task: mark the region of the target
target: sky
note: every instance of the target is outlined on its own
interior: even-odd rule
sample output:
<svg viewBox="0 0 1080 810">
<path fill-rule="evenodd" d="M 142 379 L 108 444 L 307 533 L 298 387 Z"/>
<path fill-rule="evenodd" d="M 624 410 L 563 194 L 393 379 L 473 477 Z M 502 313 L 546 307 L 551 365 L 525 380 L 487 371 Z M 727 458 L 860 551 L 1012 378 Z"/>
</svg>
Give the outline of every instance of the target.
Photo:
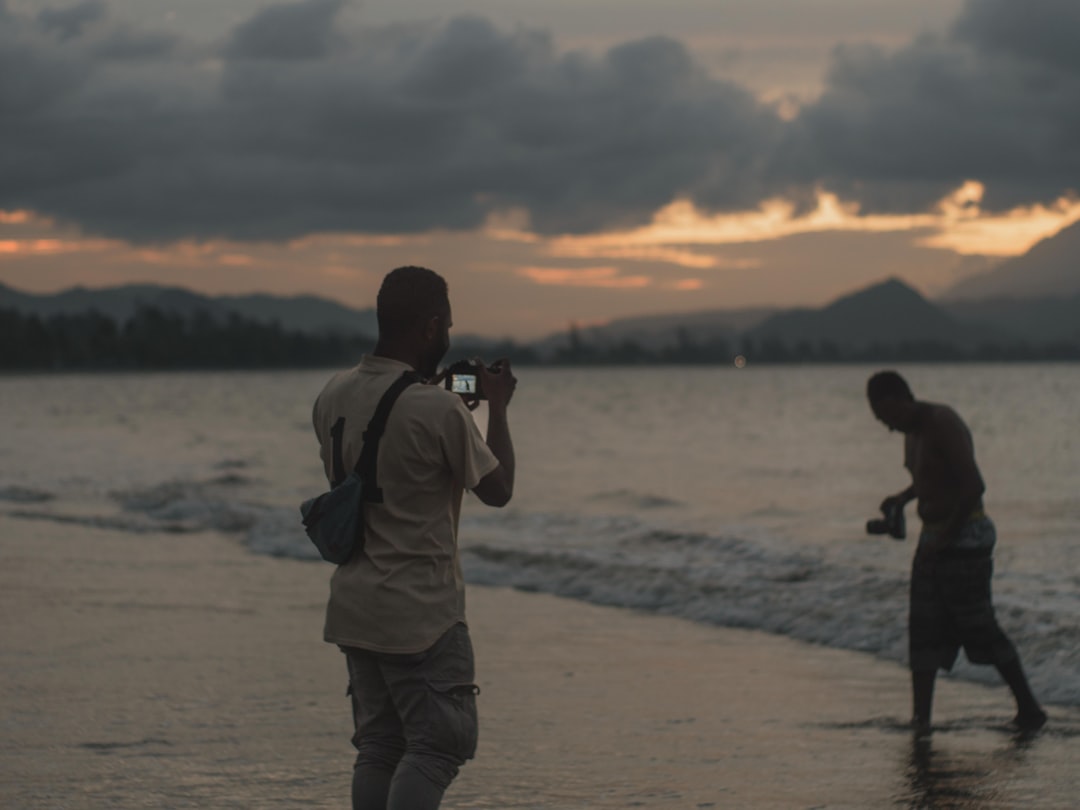
<svg viewBox="0 0 1080 810">
<path fill-rule="evenodd" d="M 448 278 L 458 331 L 523 339 L 630 315 L 766 306 L 817 305 L 889 277 L 900 277 L 930 296 L 1080 219 L 1080 9 L 1075 0 L 480 0 L 310 0 L 268 3 L 261 0 L 0 0 L 0 282 L 33 292 L 149 281 L 211 293 L 315 294 L 369 308 L 386 271 L 401 264 L 426 264 Z"/>
</svg>

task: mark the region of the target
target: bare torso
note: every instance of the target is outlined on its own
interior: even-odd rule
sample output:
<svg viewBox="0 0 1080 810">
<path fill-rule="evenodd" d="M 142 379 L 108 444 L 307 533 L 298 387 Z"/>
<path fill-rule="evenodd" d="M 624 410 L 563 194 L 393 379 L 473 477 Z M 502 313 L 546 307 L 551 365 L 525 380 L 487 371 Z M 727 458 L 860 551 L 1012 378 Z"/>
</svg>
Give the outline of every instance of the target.
<svg viewBox="0 0 1080 810">
<path fill-rule="evenodd" d="M 970 502 L 972 492 L 982 493 L 983 482 L 975 461 L 973 440 L 970 431 L 960 417 L 948 406 L 932 403 L 919 402 L 920 411 L 918 427 L 905 435 L 905 466 L 912 475 L 914 491 L 918 501 L 918 514 L 925 524 L 933 525 L 948 521 L 963 502 Z M 981 499 L 974 506 L 981 507 Z"/>
</svg>

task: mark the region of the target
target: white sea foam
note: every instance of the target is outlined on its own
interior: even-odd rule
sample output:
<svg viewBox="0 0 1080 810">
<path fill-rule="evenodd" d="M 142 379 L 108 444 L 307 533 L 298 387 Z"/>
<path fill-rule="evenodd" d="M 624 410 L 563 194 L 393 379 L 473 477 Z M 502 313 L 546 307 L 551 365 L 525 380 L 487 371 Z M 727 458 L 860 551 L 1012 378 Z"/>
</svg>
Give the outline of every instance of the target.
<svg viewBox="0 0 1080 810">
<path fill-rule="evenodd" d="M 654 527 L 634 516 L 623 514 L 582 516 L 508 511 L 472 516 L 463 527 L 463 564 L 468 582 L 538 591 L 600 604 L 681 617 L 698 622 L 760 630 L 833 647 L 859 651 L 902 662 L 906 656 L 907 576 L 871 566 L 838 562 L 819 551 L 763 545 L 730 535 L 678 532 Z M 112 494 L 118 509 L 105 514 L 65 513 L 62 503 L 10 509 L 9 515 L 141 533 L 215 531 L 237 536 L 255 553 L 314 561 L 319 556 L 302 531 L 295 506 L 267 506 L 249 498 L 252 481 L 241 476 L 219 475 L 198 481 L 174 481 Z M 1062 612 L 1009 600 L 999 604 L 999 620 L 1019 646 L 1035 687 L 1049 701 L 1080 704 L 1080 631 L 1076 596 L 1058 593 L 1055 601 L 1065 608 Z M 987 668 L 960 666 L 959 675 L 992 683 L 997 679 Z"/>
<path fill-rule="evenodd" d="M 499 548 L 485 545 L 468 546 L 463 557 L 468 581 L 540 591 L 594 603 L 660 613 L 718 625 L 761 630 L 827 646 L 864 652 L 900 662 L 906 661 L 907 579 L 895 574 L 809 558 L 803 553 L 778 554 L 729 538 L 671 537 L 649 532 L 641 546 L 654 542 L 682 549 L 666 548 L 655 553 L 609 554 Z M 1073 611 L 1063 614 L 1015 604 L 999 605 L 999 620 L 1018 646 L 1037 692 L 1048 701 L 1080 705 L 1080 631 Z M 999 682 L 991 669 L 962 664 L 956 670 L 960 676 L 988 683 Z"/>
</svg>

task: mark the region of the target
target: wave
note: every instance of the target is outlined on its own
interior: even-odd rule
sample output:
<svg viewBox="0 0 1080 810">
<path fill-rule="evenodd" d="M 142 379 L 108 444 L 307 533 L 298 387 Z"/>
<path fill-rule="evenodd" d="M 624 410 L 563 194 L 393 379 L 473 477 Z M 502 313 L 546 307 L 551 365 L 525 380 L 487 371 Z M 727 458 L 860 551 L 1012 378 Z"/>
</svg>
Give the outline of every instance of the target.
<svg viewBox="0 0 1080 810">
<path fill-rule="evenodd" d="M 6 516 L 28 520 L 39 520 L 68 525 L 74 525 L 140 534 L 157 533 L 181 533 L 192 530 L 180 525 L 165 524 L 133 517 L 93 514 L 74 514 L 50 511 L 18 509 L 7 511 Z"/>
<path fill-rule="evenodd" d="M 634 509 L 656 509 L 682 506 L 682 501 L 665 496 L 648 493 L 640 493 L 627 489 L 620 489 L 611 491 L 598 492 L 588 497 L 593 502 L 621 505 Z"/>
<path fill-rule="evenodd" d="M 603 605 L 647 611 L 717 625 L 759 630 L 831 647 L 868 653 L 901 663 L 906 661 L 907 578 L 891 573 L 841 565 L 801 553 L 782 554 L 757 548 L 737 539 L 696 536 L 679 537 L 650 532 L 641 538 L 642 544 L 657 543 L 709 550 L 692 561 L 682 553 L 683 565 L 662 554 L 610 557 L 568 550 L 534 551 L 479 545 L 463 548 L 463 561 L 469 582 L 543 592 Z M 1021 650 L 1023 661 L 1037 694 L 1049 702 L 1080 705 L 1080 629 L 1072 617 L 1012 604 L 998 607 L 999 620 Z M 961 678 L 996 684 L 1001 681 L 993 669 L 960 662 L 954 672 Z"/>
<path fill-rule="evenodd" d="M 15 485 L 0 487 L 0 501 L 5 501 L 19 503 L 41 503 L 53 500 L 55 498 L 54 494 L 46 491 Z"/>
<path fill-rule="evenodd" d="M 593 603 L 674 616 L 710 624 L 759 630 L 831 647 L 868 653 L 899 662 L 906 661 L 907 575 L 901 572 L 832 559 L 823 552 L 763 543 L 721 533 L 684 532 L 660 529 L 632 514 L 584 515 L 503 510 L 466 515 L 462 524 L 462 564 L 469 583 L 538 591 Z M 256 481 L 233 471 L 198 481 L 172 481 L 111 494 L 116 510 L 107 514 L 74 514 L 58 510 L 56 500 L 9 511 L 8 515 L 139 533 L 217 531 L 238 537 L 253 553 L 304 560 L 320 559 L 302 530 L 296 505 L 267 505 L 249 497 L 260 493 Z M 1076 592 L 1065 593 L 1048 578 L 1019 584 L 1031 602 L 1020 603 L 1014 598 L 998 599 L 998 620 L 1018 644 L 1036 692 L 1047 701 L 1080 705 L 1080 632 Z M 999 683 L 992 668 L 960 665 L 956 675 L 988 683 Z"/>
<path fill-rule="evenodd" d="M 320 559 L 318 552 L 302 532 L 298 507 L 270 506 L 246 499 L 237 490 L 255 484 L 256 480 L 234 473 L 227 473 L 202 481 L 174 481 L 140 489 L 113 493 L 113 497 L 125 511 L 171 531 L 215 531 L 239 535 L 246 546 L 256 553 L 272 556 L 306 560 Z"/>
<path fill-rule="evenodd" d="M 247 469 L 251 464 L 247 459 L 228 458 L 217 462 L 214 466 L 215 469 L 224 470 Z"/>
<path fill-rule="evenodd" d="M 53 504 L 48 508 L 8 510 L 7 516 L 142 534 L 165 533 L 180 534 L 207 531 L 214 531 L 238 536 L 254 553 L 305 560 L 321 559 L 301 530 L 298 509 L 268 505 L 244 498 L 244 488 L 257 484 L 257 480 L 229 471 L 204 480 L 174 480 L 139 488 L 113 491 L 108 496 L 118 509 L 107 513 L 62 511 Z M 40 497 L 35 501 L 24 499 L 25 503 L 47 501 Z"/>
<path fill-rule="evenodd" d="M 640 554 L 611 558 L 570 551 L 528 551 L 479 545 L 463 549 L 463 561 L 469 579 L 477 584 L 502 585 L 550 593 L 595 603 L 682 617 L 711 624 L 760 630 L 794 637 L 805 641 L 901 658 L 904 651 L 903 621 L 898 621 L 897 609 L 906 605 L 906 584 L 901 579 L 878 573 L 844 570 L 801 552 L 782 556 L 734 538 L 672 535 L 649 531 L 636 545 L 659 543 L 666 547 L 653 554 Z"/>
</svg>

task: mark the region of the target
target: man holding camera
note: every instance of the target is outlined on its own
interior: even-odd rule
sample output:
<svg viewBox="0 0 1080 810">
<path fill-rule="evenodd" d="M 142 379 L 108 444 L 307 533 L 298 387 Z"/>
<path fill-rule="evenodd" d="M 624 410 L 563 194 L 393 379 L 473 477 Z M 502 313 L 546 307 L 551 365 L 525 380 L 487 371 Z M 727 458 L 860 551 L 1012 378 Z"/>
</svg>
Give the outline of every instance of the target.
<svg viewBox="0 0 1080 810">
<path fill-rule="evenodd" d="M 489 406 L 487 437 L 482 437 L 462 397 L 438 385 L 416 384 L 406 387 L 393 405 L 378 449 L 377 478 L 383 502 L 364 504 L 365 546 L 333 572 L 324 631 L 324 640 L 338 645 L 346 655 L 357 751 L 352 784 L 353 810 L 430 810 L 439 806 L 444 792 L 464 762 L 475 754 L 478 733 L 473 652 L 465 621 L 464 584 L 458 553 L 457 531 L 463 490 L 470 489 L 487 505 L 504 506 L 513 493 L 515 463 L 506 410 L 517 383 L 506 360 L 488 369 L 480 365 L 475 369 Z M 409 266 L 393 270 L 384 279 L 377 298 L 378 344 L 356 367 L 334 375 L 315 401 L 313 421 L 327 478 L 333 482 L 335 450 L 346 469 L 352 469 L 361 455 L 365 429 L 384 393 L 405 373 L 414 372 L 425 381 L 433 379 L 450 345 L 451 311 L 446 280 L 429 269 Z"/>
<path fill-rule="evenodd" d="M 929 732 L 935 679 L 938 668 L 950 671 L 962 646 L 972 664 L 993 664 L 1011 689 L 1018 706 L 1014 724 L 1021 730 L 1038 730 L 1048 719 L 1031 691 L 1015 648 L 996 622 L 991 597 L 992 555 L 996 539 L 995 526 L 983 509 L 984 483 L 975 461 L 973 441 L 969 429 L 951 407 L 916 400 L 904 379 L 894 371 L 881 371 L 870 377 L 866 390 L 873 414 L 888 428 L 905 434 L 904 464 L 912 476 L 912 485 L 902 492 L 885 499 L 880 508 L 887 517 L 900 513 L 905 504 L 916 499 L 923 525 L 913 563 L 910 592 L 909 651 L 913 690 L 913 725 L 919 733 Z"/>
</svg>

